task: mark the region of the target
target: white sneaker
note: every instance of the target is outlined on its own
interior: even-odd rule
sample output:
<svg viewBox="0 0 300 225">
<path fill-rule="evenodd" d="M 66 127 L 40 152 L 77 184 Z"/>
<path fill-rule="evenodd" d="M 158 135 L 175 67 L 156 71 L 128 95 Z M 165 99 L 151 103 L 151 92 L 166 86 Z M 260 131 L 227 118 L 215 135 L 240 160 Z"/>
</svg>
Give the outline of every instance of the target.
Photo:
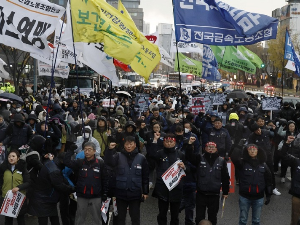
<svg viewBox="0 0 300 225">
<path fill-rule="evenodd" d="M 149 182 L 149 189 L 153 188 L 153 183 L 151 182 Z"/>
<path fill-rule="evenodd" d="M 281 179 L 281 183 L 285 183 L 285 177 L 282 177 Z"/>
<path fill-rule="evenodd" d="M 278 196 L 282 194 L 277 190 L 279 189 L 276 188 L 274 189 L 273 190 L 273 194 Z"/>
</svg>

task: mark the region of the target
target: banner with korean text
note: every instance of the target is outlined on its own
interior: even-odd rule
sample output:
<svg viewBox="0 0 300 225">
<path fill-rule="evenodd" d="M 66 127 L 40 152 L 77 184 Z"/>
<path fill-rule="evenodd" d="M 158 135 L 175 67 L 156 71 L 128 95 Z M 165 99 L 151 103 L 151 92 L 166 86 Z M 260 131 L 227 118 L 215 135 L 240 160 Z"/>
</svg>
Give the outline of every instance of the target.
<svg viewBox="0 0 300 225">
<path fill-rule="evenodd" d="M 275 39 L 277 34 L 277 29 L 278 19 L 261 14 L 253 13 L 238 9 L 227 4 L 219 0 L 200 0 L 194 1 L 176 0 L 174 3 L 174 15 L 176 40 L 189 43 L 194 42 L 211 45 L 220 45 L 224 46 L 231 45 L 250 45 L 264 40 Z"/>
<path fill-rule="evenodd" d="M 10 217 L 17 218 L 19 213 L 26 198 L 26 196 L 20 192 L 18 191 L 14 195 L 10 189 L 6 194 L 5 199 L 4 197 L 3 203 L 0 210 L 0 214 L 6 216 Z"/>
<path fill-rule="evenodd" d="M 170 191 L 176 187 L 180 182 L 183 177 L 186 176 L 186 175 L 183 169 L 178 166 L 178 163 L 180 163 L 180 160 L 178 160 L 171 166 L 170 166 L 162 176 L 162 179 L 169 190 Z"/>
<path fill-rule="evenodd" d="M 55 29 L 56 25 L 65 11 L 66 10 L 62 7 L 45 0 L 1 0 L 0 9 L 0 43 L 28 52 L 32 52 L 44 56 L 50 55 L 50 50 L 47 43 L 47 38 Z"/>
</svg>

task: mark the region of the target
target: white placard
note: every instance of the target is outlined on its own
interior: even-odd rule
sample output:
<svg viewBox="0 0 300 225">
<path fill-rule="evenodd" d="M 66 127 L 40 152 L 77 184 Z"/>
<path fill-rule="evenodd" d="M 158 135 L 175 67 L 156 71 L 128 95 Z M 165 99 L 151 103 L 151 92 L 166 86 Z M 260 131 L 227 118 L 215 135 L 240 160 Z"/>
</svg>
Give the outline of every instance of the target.
<svg viewBox="0 0 300 225">
<path fill-rule="evenodd" d="M 168 168 L 166 172 L 162 175 L 162 178 L 165 184 L 169 190 L 170 191 L 176 187 L 180 182 L 182 178 L 182 177 L 186 176 L 186 175 L 183 169 L 178 166 L 178 163 L 182 162 L 179 160 L 177 160 L 173 165 Z"/>
<path fill-rule="evenodd" d="M 102 103 L 103 101 L 103 105 L 101 106 L 106 107 L 114 108 L 115 104 L 114 99 L 109 100 L 111 99 L 103 99 Z"/>
<path fill-rule="evenodd" d="M 281 107 L 281 103 L 282 99 L 275 97 L 266 97 L 261 100 L 262 108 L 262 110 L 279 110 Z"/>
<path fill-rule="evenodd" d="M 101 214 L 104 222 L 106 223 L 107 221 L 107 213 L 109 209 L 109 205 L 111 200 L 111 198 L 106 198 L 108 199 L 104 202 L 103 203 L 101 209 Z"/>
<path fill-rule="evenodd" d="M 61 63 L 55 68 L 54 77 L 60 77 L 66 79 L 68 78 L 69 73 L 70 69 L 68 65 L 68 63 L 63 62 L 59 62 Z M 45 63 L 41 61 L 38 61 L 38 66 L 39 76 L 52 76 L 52 66 Z"/>
<path fill-rule="evenodd" d="M 13 194 L 11 190 L 9 190 L 6 195 L 4 199 L 3 203 L 1 207 L 0 214 L 6 216 L 10 217 L 17 218 L 23 204 L 26 198 L 26 196 L 20 192 L 19 191 L 14 194 Z"/>
</svg>

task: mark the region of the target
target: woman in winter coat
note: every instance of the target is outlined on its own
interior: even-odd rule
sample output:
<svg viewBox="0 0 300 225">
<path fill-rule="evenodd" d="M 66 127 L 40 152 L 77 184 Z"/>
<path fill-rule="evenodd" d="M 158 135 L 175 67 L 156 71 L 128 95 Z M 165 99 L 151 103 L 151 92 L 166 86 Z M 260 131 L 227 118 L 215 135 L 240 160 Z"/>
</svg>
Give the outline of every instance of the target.
<svg viewBox="0 0 300 225">
<path fill-rule="evenodd" d="M 0 167 L 0 183 L 2 198 L 4 198 L 7 192 L 11 189 L 14 194 L 19 191 L 24 194 L 26 194 L 25 190 L 29 188 L 30 184 L 30 177 L 27 170 L 26 162 L 20 159 L 20 153 L 16 150 L 11 150 L 8 155 L 8 160 L 3 162 Z M 25 216 L 26 210 L 25 201 L 17 218 L 18 225 L 25 225 Z M 13 225 L 13 217 L 5 217 L 5 225 Z"/>
</svg>

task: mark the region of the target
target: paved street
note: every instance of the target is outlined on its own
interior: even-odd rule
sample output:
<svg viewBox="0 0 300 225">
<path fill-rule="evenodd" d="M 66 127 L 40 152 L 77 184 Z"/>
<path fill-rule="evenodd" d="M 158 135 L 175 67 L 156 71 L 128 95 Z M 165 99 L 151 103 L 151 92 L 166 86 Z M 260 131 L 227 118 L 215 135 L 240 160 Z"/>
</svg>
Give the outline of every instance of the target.
<svg viewBox="0 0 300 225">
<path fill-rule="evenodd" d="M 291 206 L 291 195 L 288 194 L 288 189 L 291 182 L 287 180 L 285 184 L 279 183 L 279 179 L 277 176 L 277 184 L 279 191 L 283 194 L 280 196 L 272 196 L 270 204 L 268 206 L 264 206 L 262 211 L 261 222 L 262 225 L 288 225 L 290 220 Z M 226 201 L 225 208 L 224 216 L 225 217 L 221 218 L 221 205 L 218 217 L 218 225 L 237 225 L 238 223 L 239 208 L 238 205 L 238 189 L 235 194 L 230 194 L 228 200 Z M 152 225 L 156 224 L 156 218 L 158 211 L 157 203 L 157 199 L 151 197 L 144 203 L 142 203 L 141 210 L 141 225 Z M 27 225 L 37 225 L 37 218 L 33 217 L 27 217 Z M 180 224 L 184 225 L 184 211 L 180 215 Z M 4 224 L 4 220 L 3 216 L 0 216 L 0 224 Z M 87 219 L 86 225 L 91 224 L 89 216 Z M 131 224 L 129 218 L 127 218 L 127 225 Z M 17 224 L 17 221 L 14 222 Z M 250 222 L 247 224 L 251 224 Z"/>
</svg>

